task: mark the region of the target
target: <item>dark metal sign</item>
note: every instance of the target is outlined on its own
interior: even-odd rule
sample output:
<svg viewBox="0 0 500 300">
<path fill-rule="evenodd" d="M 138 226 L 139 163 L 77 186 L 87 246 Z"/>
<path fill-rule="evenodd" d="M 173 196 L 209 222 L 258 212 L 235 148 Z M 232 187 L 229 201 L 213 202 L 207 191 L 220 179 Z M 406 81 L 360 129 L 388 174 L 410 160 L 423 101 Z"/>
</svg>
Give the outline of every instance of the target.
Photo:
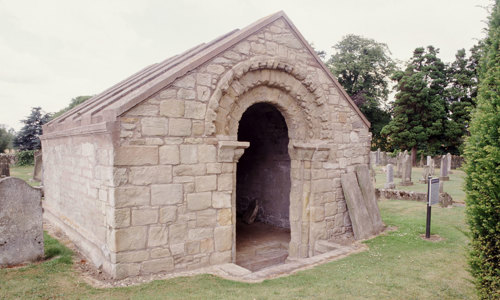
<svg viewBox="0 0 500 300">
<path fill-rule="evenodd" d="M 429 187 L 428 202 L 431 206 L 435 204 L 439 203 L 439 179 L 437 178 L 432 178 L 434 179 L 429 179 Z"/>
</svg>

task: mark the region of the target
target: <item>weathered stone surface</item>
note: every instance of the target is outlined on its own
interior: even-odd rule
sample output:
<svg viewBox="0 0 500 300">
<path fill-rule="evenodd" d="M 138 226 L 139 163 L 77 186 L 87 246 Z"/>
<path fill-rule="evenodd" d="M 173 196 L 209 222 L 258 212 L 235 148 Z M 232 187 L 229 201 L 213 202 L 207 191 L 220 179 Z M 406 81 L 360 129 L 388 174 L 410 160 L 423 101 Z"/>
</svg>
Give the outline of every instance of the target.
<svg viewBox="0 0 500 300">
<path fill-rule="evenodd" d="M 34 164 L 33 179 L 37 181 L 42 181 L 43 163 L 43 158 L 41 152 L 36 155 L 35 153 L 34 160 Z M 2 171 L 1 163 L 2 165 L 1 158 L 0 157 L 0 176 L 2 175 Z M 10 175 L 5 175 L 8 176 Z"/>
<path fill-rule="evenodd" d="M 175 165 L 179 164 L 180 160 L 179 146 L 177 145 L 167 145 L 159 147 L 159 160 L 160 164 L 168 164 Z"/>
<path fill-rule="evenodd" d="M 8 156 L 0 153 L 0 178 L 5 177 L 9 177 L 10 175 L 10 169 L 9 164 L 10 166 L 10 160 Z"/>
<path fill-rule="evenodd" d="M 151 205 L 168 205 L 177 204 L 182 202 L 184 198 L 183 189 L 183 184 L 155 184 L 151 186 Z"/>
<path fill-rule="evenodd" d="M 168 258 L 157 259 L 144 262 L 142 267 L 143 273 L 147 274 L 152 273 L 166 272 L 170 271 L 174 269 L 174 261 L 172 257 L 166 257 Z"/>
<path fill-rule="evenodd" d="M 168 227 L 166 226 L 150 226 L 149 230 L 148 239 L 148 247 L 164 246 L 168 245 Z"/>
<path fill-rule="evenodd" d="M 392 164 L 388 164 L 386 167 L 386 181 L 385 188 L 388 189 L 393 189 L 395 188 L 394 177 L 394 173 L 393 166 Z"/>
<path fill-rule="evenodd" d="M 441 161 L 440 171 L 440 175 L 439 179 L 442 181 L 447 181 L 449 180 L 448 171 L 448 160 L 446 156 L 442 156 Z"/>
<path fill-rule="evenodd" d="M 142 225 L 152 224 L 157 223 L 158 219 L 158 209 L 132 209 L 132 224 L 133 226 Z"/>
<path fill-rule="evenodd" d="M 195 188 L 196 192 L 200 192 L 213 191 L 217 189 L 217 176 L 215 175 L 206 175 L 208 176 L 203 176 L 195 177 Z"/>
<path fill-rule="evenodd" d="M 168 120 L 165 118 L 147 117 L 149 118 L 145 118 L 141 119 L 141 125 L 142 129 L 141 131 L 143 135 L 154 136 L 162 136 L 166 134 L 168 130 Z"/>
<path fill-rule="evenodd" d="M 115 230 L 114 235 L 114 241 L 111 248 L 112 251 L 122 251 L 143 249 L 146 247 L 147 227 L 145 226 L 138 226 L 136 227 L 131 227 L 120 229 Z"/>
<path fill-rule="evenodd" d="M 118 166 L 123 165 L 149 165 L 158 164 L 158 146 L 121 146 L 116 149 L 115 155 L 115 159 L 114 163 Z"/>
<path fill-rule="evenodd" d="M 125 186 L 123 187 L 119 187 L 115 189 L 114 202 L 114 207 L 118 208 L 130 206 L 145 205 L 149 205 L 150 201 L 150 191 L 149 187 L 137 186 Z"/>
<path fill-rule="evenodd" d="M 375 194 L 375 190 L 370 179 L 369 171 L 367 165 L 358 165 L 355 170 L 357 179 L 363 198 L 365 205 L 370 216 L 375 234 L 381 232 L 385 227 L 381 219 L 380 213 Z"/>
<path fill-rule="evenodd" d="M 171 118 L 169 122 L 169 135 L 172 136 L 190 136 L 191 134 L 192 124 L 191 120 L 187 119 L 175 119 Z"/>
<path fill-rule="evenodd" d="M 226 226 L 222 227 L 216 227 L 214 231 L 215 250 L 218 251 L 223 251 L 230 250 L 232 246 L 232 227 L 230 226 Z"/>
<path fill-rule="evenodd" d="M 365 205 L 363 198 L 356 176 L 354 172 L 349 172 L 341 175 L 341 179 L 342 187 L 346 201 L 354 233 L 355 238 L 359 240 L 361 239 L 365 239 L 371 236 L 375 233 L 373 226 L 372 220 Z"/>
<path fill-rule="evenodd" d="M 172 182 L 172 166 L 166 165 L 159 165 L 157 166 L 130 167 L 130 169 L 128 182 L 134 185 L 144 185 L 162 183 L 168 183 Z"/>
<path fill-rule="evenodd" d="M 184 115 L 185 107 L 184 102 L 183 100 L 171 99 L 167 99 L 169 100 L 165 100 L 160 103 L 160 115 L 162 115 L 168 117 L 183 117 Z"/>
<path fill-rule="evenodd" d="M 37 260 L 43 258 L 44 252 L 44 244 L 42 224 L 42 216 L 41 191 L 32 187 L 22 180 L 17 178 L 7 177 L 0 180 L 0 266 L 8 266 Z"/>
<path fill-rule="evenodd" d="M 202 192 L 200 193 L 196 193 L 188 194 L 187 197 L 187 206 L 189 210 L 199 210 L 206 209 L 210 207 L 211 207 L 212 202 L 211 197 L 211 192 Z"/>
<path fill-rule="evenodd" d="M 167 223 L 171 223 L 175 221 L 177 216 L 177 207 L 175 206 L 166 206 L 168 207 L 164 207 L 160 208 L 160 211 L 159 222 L 164 224 Z"/>
</svg>

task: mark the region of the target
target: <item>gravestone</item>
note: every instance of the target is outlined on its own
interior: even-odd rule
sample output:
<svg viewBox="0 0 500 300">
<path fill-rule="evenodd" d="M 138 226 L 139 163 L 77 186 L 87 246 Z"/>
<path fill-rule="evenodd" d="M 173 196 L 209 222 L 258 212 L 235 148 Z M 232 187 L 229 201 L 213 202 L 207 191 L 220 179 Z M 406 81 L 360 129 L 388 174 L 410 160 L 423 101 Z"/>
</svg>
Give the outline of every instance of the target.
<svg viewBox="0 0 500 300">
<path fill-rule="evenodd" d="M 430 167 L 428 166 L 423 166 L 423 169 L 422 176 L 419 181 L 421 183 L 422 183 L 426 184 L 428 180 L 428 176 L 430 175 Z"/>
<path fill-rule="evenodd" d="M 385 152 L 381 152 L 380 155 L 380 164 L 381 166 L 385 166 L 387 163 L 387 153 Z"/>
<path fill-rule="evenodd" d="M 356 165 L 355 169 L 357 180 L 368 212 L 371 218 L 375 234 L 381 232 L 384 228 L 381 218 L 376 198 L 375 191 L 373 184 L 371 184 L 370 178 L 369 171 L 366 165 Z"/>
<path fill-rule="evenodd" d="M 431 156 L 427 156 L 427 158 L 426 165 L 430 167 L 432 159 L 432 157 Z"/>
<path fill-rule="evenodd" d="M 376 165 L 380 165 L 380 155 L 381 151 L 380 148 L 378 148 L 376 154 Z"/>
<path fill-rule="evenodd" d="M 341 182 L 352 226 L 355 239 L 359 240 L 361 239 L 365 239 L 375 234 L 375 231 L 373 226 L 372 219 L 365 204 L 361 190 L 358 183 L 357 178 L 354 172 L 349 172 L 341 175 Z"/>
<path fill-rule="evenodd" d="M 432 177 L 435 173 L 435 163 L 433 159 L 431 159 L 429 171 L 429 173 Z"/>
<path fill-rule="evenodd" d="M 28 185 L 25 181 L 12 177 L 0 179 L 0 266 L 10 266 L 37 260 L 43 258 L 44 252 L 44 246 L 42 220 L 41 191 Z"/>
<path fill-rule="evenodd" d="M 402 176 L 401 185 L 406 186 L 413 185 L 413 183 L 411 180 L 412 165 L 411 158 L 407 153 L 407 151 L 405 151 L 405 153 L 402 164 L 403 165 L 402 172 Z"/>
<path fill-rule="evenodd" d="M 403 157 L 403 153 L 401 152 L 399 152 L 397 156 L 396 174 L 395 177 L 398 178 L 402 178 L 402 169 Z"/>
<path fill-rule="evenodd" d="M 37 181 L 42 181 L 43 167 L 43 162 L 42 153 L 41 151 L 34 155 L 34 164 L 33 179 Z"/>
<path fill-rule="evenodd" d="M 377 152 L 375 151 L 370 151 L 370 165 L 372 169 L 376 164 L 376 160 Z"/>
<path fill-rule="evenodd" d="M 444 191 L 444 181 L 440 181 L 439 184 L 439 193 L 443 193 Z"/>
<path fill-rule="evenodd" d="M 449 180 L 448 173 L 448 160 L 445 155 L 441 157 L 440 175 L 439 179 L 442 181 L 447 181 Z"/>
<path fill-rule="evenodd" d="M 9 169 L 10 160 L 9 156 L 1 154 L 0 155 L 0 178 L 5 177 L 9 177 L 10 175 L 10 167 Z"/>
<path fill-rule="evenodd" d="M 386 189 L 394 189 L 395 187 L 394 179 L 393 172 L 394 174 L 393 166 L 392 164 L 388 164 L 386 168 L 386 183 L 384 187 Z"/>
<path fill-rule="evenodd" d="M 448 174 L 452 174 L 451 169 L 452 155 L 449 153 L 448 152 L 446 156 L 447 160 L 447 166 Z"/>
</svg>

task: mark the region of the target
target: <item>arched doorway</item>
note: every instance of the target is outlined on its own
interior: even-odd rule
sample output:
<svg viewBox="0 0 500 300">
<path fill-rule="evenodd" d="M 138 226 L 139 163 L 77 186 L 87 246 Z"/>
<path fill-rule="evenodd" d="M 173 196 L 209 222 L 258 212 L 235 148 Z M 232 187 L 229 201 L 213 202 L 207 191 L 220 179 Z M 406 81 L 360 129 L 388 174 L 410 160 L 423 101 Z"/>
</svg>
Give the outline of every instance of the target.
<svg viewBox="0 0 500 300">
<path fill-rule="evenodd" d="M 283 116 L 273 105 L 266 103 L 258 103 L 249 107 L 243 114 L 239 123 L 238 132 L 238 141 L 250 141 L 250 147 L 245 150 L 237 165 L 236 202 L 237 223 L 236 228 L 236 263 L 248 269 L 255 271 L 271 265 L 283 263 L 288 255 L 288 247 L 290 240 L 290 189 L 291 185 L 290 170 L 290 157 L 288 153 L 289 138 L 287 125 Z"/>
</svg>

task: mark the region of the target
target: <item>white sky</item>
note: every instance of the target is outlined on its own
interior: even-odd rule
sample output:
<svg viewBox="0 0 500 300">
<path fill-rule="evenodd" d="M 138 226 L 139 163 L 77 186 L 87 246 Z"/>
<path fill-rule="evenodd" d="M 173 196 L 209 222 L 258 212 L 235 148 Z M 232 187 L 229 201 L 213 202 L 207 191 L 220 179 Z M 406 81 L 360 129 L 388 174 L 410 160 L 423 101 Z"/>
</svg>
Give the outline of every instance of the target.
<svg viewBox="0 0 500 300">
<path fill-rule="evenodd" d="M 327 51 L 345 35 L 351 33 L 374 39 L 388 45 L 395 59 L 406 60 L 410 58 L 415 47 L 433 45 L 440 49 L 440 58 L 447 63 L 453 61 L 455 52 L 461 48 L 469 49 L 479 38 L 483 37 L 488 13 L 484 8 L 493 2 L 488 0 L 301 0 L 253 0 L 249 1 L 227 0 L 162 0 L 111 1 L 95 0 L 51 1 L 0 0 L 0 123 L 18 130 L 23 126 L 19 121 L 29 115 L 31 107 L 40 106 L 47 112 L 55 112 L 68 105 L 72 97 L 96 94 L 148 65 L 165 59 L 203 42 L 207 42 L 236 28 L 242 28 L 258 19 L 281 10 L 287 14 L 308 41 L 314 43 L 316 48 Z"/>
</svg>

